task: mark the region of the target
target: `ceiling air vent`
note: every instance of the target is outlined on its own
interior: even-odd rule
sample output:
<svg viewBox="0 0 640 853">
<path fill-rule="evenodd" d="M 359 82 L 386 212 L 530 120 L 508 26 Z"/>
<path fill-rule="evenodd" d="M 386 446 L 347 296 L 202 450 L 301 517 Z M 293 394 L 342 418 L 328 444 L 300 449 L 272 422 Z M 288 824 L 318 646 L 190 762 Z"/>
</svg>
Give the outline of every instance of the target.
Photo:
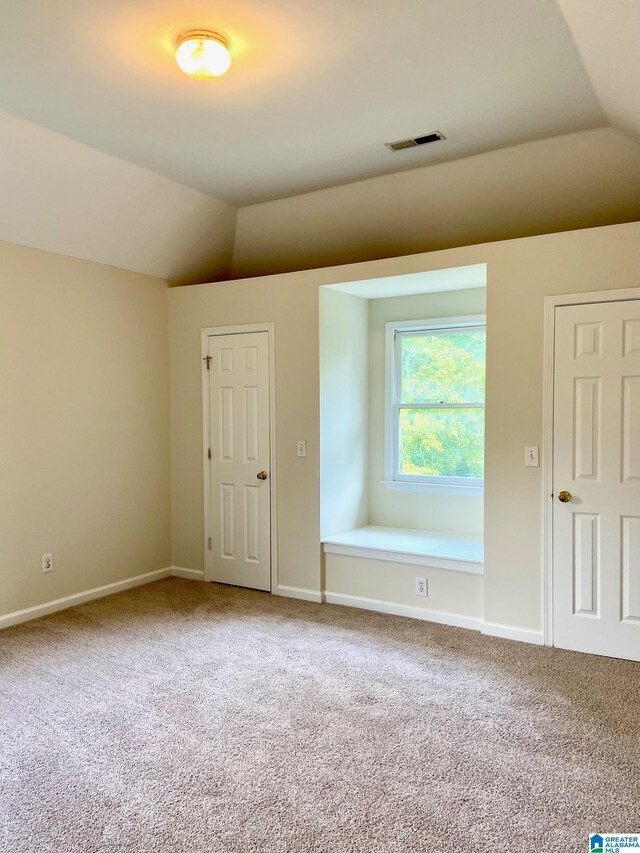
<svg viewBox="0 0 640 853">
<path fill-rule="evenodd" d="M 416 137 L 397 141 L 389 143 L 385 143 L 386 147 L 393 151 L 397 151 L 415 147 L 426 144 L 446 139 L 446 138 L 439 130 L 431 133 Z"/>
</svg>

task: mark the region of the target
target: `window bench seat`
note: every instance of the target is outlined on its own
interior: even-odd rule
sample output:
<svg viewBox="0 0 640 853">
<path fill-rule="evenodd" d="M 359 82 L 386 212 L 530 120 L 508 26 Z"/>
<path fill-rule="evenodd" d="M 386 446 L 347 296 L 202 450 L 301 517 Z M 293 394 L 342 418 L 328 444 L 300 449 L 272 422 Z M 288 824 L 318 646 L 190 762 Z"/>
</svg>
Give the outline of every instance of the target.
<svg viewBox="0 0 640 853">
<path fill-rule="evenodd" d="M 484 569 L 483 537 L 398 528 L 391 528 L 371 525 L 323 539 L 324 553 L 335 554 L 422 566 L 445 570 L 483 575 Z"/>
</svg>

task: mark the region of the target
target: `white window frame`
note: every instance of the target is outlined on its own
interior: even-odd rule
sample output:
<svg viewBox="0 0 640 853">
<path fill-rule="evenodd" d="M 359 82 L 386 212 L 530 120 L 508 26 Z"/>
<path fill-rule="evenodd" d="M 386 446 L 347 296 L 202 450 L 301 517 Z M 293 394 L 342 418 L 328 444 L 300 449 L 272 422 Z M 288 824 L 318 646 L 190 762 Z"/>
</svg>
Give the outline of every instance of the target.
<svg viewBox="0 0 640 853">
<path fill-rule="evenodd" d="M 424 320 L 394 321 L 385 323 L 385 478 L 383 482 L 386 489 L 401 491 L 409 491 L 472 495 L 482 495 L 484 490 L 484 478 L 447 477 L 401 474 L 399 470 L 399 409 L 409 404 L 401 404 L 396 398 L 401 379 L 401 369 L 400 348 L 403 335 L 413 333 L 449 333 L 456 330 L 464 331 L 473 328 L 486 329 L 486 314 Z M 441 408 L 470 408 L 469 403 L 459 404 L 445 404 Z M 417 404 L 410 408 L 438 408 L 438 406 Z M 485 408 L 484 403 L 475 403 L 474 407 Z"/>
</svg>

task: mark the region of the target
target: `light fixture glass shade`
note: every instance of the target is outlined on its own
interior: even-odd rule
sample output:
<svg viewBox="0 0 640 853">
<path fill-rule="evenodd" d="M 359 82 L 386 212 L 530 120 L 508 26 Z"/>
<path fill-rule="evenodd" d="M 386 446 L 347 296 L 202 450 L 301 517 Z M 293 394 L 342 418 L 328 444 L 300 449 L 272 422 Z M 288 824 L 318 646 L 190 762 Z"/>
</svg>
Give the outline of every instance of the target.
<svg viewBox="0 0 640 853">
<path fill-rule="evenodd" d="M 217 33 L 206 31 L 188 31 L 179 37 L 176 52 L 176 61 L 181 70 L 190 76 L 203 79 L 208 79 L 221 76 L 229 69 L 231 62 L 231 57 L 227 41 Z"/>
</svg>

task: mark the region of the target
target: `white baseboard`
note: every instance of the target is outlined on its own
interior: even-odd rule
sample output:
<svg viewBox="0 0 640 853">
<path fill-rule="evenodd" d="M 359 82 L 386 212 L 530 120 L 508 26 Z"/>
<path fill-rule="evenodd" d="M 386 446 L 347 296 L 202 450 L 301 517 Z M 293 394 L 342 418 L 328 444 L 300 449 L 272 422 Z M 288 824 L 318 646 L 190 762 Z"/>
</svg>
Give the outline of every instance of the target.
<svg viewBox="0 0 640 853">
<path fill-rule="evenodd" d="M 538 645 L 544 645 L 543 633 L 539 632 L 522 629 L 515 627 L 491 623 L 483 622 L 481 628 L 482 634 L 499 638 L 508 639 Z"/>
<path fill-rule="evenodd" d="M 337 593 L 326 592 L 325 598 L 327 603 L 368 610 L 401 616 L 479 631 L 481 626 L 481 620 L 470 617 L 413 606 L 399 604 L 391 602 Z"/>
<path fill-rule="evenodd" d="M 198 581 L 205 581 L 204 571 L 173 566 L 171 569 L 171 576 Z"/>
<path fill-rule="evenodd" d="M 288 586 L 278 585 L 277 590 L 277 595 L 285 597 L 320 603 L 324 600 L 321 592 L 302 588 Z"/>
<path fill-rule="evenodd" d="M 0 616 L 0 629 L 12 626 L 76 606 L 89 601 L 105 597 L 139 586 L 146 584 L 171 576 L 172 568 L 166 568 L 147 573 L 55 600 L 36 606 Z"/>
<path fill-rule="evenodd" d="M 329 592 L 325 594 L 315 590 L 279 585 L 276 593 L 281 596 L 319 603 L 323 602 L 412 618 L 479 631 L 486 635 L 544 646 L 543 633 L 514 627 L 484 622 L 475 618 L 380 600 Z M 35 619 L 120 592 L 172 576 L 198 581 L 204 581 L 204 571 L 177 567 L 169 567 L 140 575 L 1 616 L 0 629 Z"/>
</svg>

